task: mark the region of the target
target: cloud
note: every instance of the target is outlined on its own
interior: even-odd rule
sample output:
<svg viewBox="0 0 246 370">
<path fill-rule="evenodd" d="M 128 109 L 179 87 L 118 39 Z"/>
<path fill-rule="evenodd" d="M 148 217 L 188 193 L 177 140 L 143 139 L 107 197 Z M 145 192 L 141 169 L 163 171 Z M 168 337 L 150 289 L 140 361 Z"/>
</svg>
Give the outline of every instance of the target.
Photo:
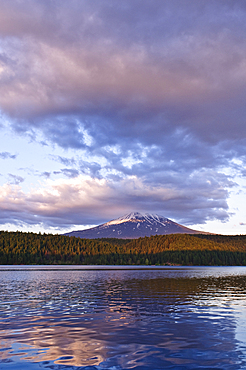
<svg viewBox="0 0 246 370">
<path fill-rule="evenodd" d="M 68 166 L 72 166 L 76 164 L 76 160 L 73 158 L 69 158 L 60 156 L 50 155 L 49 158 L 55 161 L 57 161 L 63 164 L 64 165 Z"/>
<path fill-rule="evenodd" d="M 87 209 L 81 200 L 81 212 L 76 211 L 77 200 L 74 204 L 75 216 L 68 212 L 66 221 L 78 223 L 80 213 L 89 214 L 90 219 L 102 220 L 104 216 L 97 217 L 96 209 L 100 210 L 102 204 L 109 204 L 112 210 L 106 214 L 117 216 L 133 204 L 140 209 L 166 212 L 185 222 L 196 223 L 215 218 L 224 220 L 229 216 L 227 201 L 234 177 L 222 175 L 224 168 L 228 167 L 244 174 L 246 135 L 245 115 L 246 55 L 246 8 L 242 0 L 226 1 L 189 0 L 157 1 L 151 5 L 149 0 L 127 0 L 123 2 L 72 0 L 68 7 L 67 2 L 39 0 L 1 0 L 0 29 L 1 46 L 0 53 L 0 110 L 9 122 L 9 127 L 19 135 L 26 135 L 42 143 L 76 151 L 77 158 L 55 157 L 65 167 L 51 173 L 58 175 L 62 174 L 76 183 L 81 174 L 89 176 L 92 189 L 109 189 L 116 204 L 103 193 L 101 203 L 92 201 Z M 71 183 L 57 187 L 62 200 L 65 188 L 80 197 Z M 66 223 L 61 201 L 61 211 L 53 211 L 56 222 Z M 242 160 L 235 168 L 234 159 Z M 45 220 L 50 217 L 44 212 Z M 29 202 L 23 193 L 21 197 Z"/>
<path fill-rule="evenodd" d="M 4 38 L 2 61 L 2 87 L 0 103 L 4 112 L 18 119 L 12 124 L 17 131 L 41 130 L 46 137 L 64 147 L 86 148 L 86 134 L 92 137 L 95 145 L 113 142 L 137 138 L 146 145 L 162 142 L 162 137 L 178 128 L 183 129 L 202 140 L 212 142 L 220 140 L 240 139 L 245 132 L 244 118 L 245 72 L 246 45 L 244 35 L 245 8 L 240 1 L 210 3 L 189 1 L 185 6 L 179 1 L 157 3 L 150 8 L 148 1 L 127 1 L 116 6 L 109 1 L 102 3 L 96 0 L 90 5 L 84 1 L 74 1 L 70 8 L 54 1 L 53 5 L 43 2 L 4 2 L 0 32 Z"/>
<path fill-rule="evenodd" d="M 61 169 L 60 172 L 61 173 L 63 173 L 66 177 L 70 178 L 74 178 L 78 176 L 79 174 L 79 173 L 76 169 L 72 169 L 70 168 L 71 169 L 63 168 L 65 169 Z"/>
<path fill-rule="evenodd" d="M 203 223 L 209 219 L 218 219 L 225 221 L 228 217 L 228 207 L 226 202 L 227 192 L 220 186 L 226 180 L 224 175 L 202 172 L 192 179 L 187 179 L 185 186 L 181 188 L 178 184 L 150 185 L 133 176 L 116 182 L 104 179 L 97 179 L 82 175 L 69 179 L 46 180 L 41 187 L 32 190 L 28 193 L 24 193 L 20 186 L 7 184 L 0 188 L 0 219 L 3 224 L 9 222 L 19 224 L 24 222 L 32 224 L 43 224 L 47 226 L 66 227 L 72 225 L 94 224 L 103 222 L 124 214 L 134 209 L 142 211 L 153 211 L 170 218 L 175 217 L 186 224 Z M 233 184 L 226 184 L 232 187 Z"/>
<path fill-rule="evenodd" d="M 13 92 L 7 95 L 3 93 L 0 102 L 3 110 L 12 117 L 12 125 L 18 133 L 41 131 L 45 138 L 65 148 L 85 149 L 96 152 L 105 157 L 107 152 L 99 149 L 114 145 L 120 146 L 121 156 L 128 150 L 135 151 L 138 144 L 149 148 L 155 144 L 162 155 L 177 162 L 180 148 L 190 163 L 197 153 L 193 148 L 200 145 L 200 152 L 196 159 L 197 166 L 205 165 L 218 160 L 218 150 L 225 161 L 238 154 L 239 142 L 244 146 L 245 134 L 244 79 L 244 63 L 246 51 L 241 28 L 245 10 L 238 2 L 226 6 L 221 2 L 209 6 L 204 2 L 191 2 L 184 8 L 180 2 L 175 1 L 171 4 L 157 3 L 150 12 L 148 2 L 133 2 L 113 7 L 109 1 L 104 6 L 98 1 L 96 7 L 74 1 L 69 11 L 62 5 L 48 9 L 48 4 L 36 1 L 34 6 L 23 5 L 26 11 L 15 12 L 18 3 L 5 4 L 6 17 L 13 13 L 18 20 L 14 26 L 4 24 L 6 53 L 10 56 L 3 60 L 4 65 L 2 74 L 6 81 L 3 88 Z M 45 19 L 45 28 L 41 26 L 48 10 L 54 15 L 54 20 Z M 170 143 L 174 144 L 176 151 L 169 151 Z M 189 18 L 197 19 L 192 27 Z M 215 17 L 216 11 L 220 10 L 221 17 Z M 227 141 L 227 150 L 221 146 Z M 11 35 L 11 39 L 6 38 L 6 33 Z M 14 45 L 12 40 L 13 32 L 15 36 Z M 9 72 L 12 79 L 6 78 Z M 83 12 L 78 12 L 80 6 Z"/>
<path fill-rule="evenodd" d="M 13 184 L 17 185 L 23 182 L 24 182 L 24 178 L 20 176 L 11 174 L 9 172 L 8 176 L 10 179 L 10 184 Z"/>
<path fill-rule="evenodd" d="M 51 173 L 47 171 L 46 171 L 42 173 L 41 172 L 41 176 L 46 177 L 44 178 L 49 178 L 51 175 Z"/>
<path fill-rule="evenodd" d="M 1 152 L 0 155 L 0 159 L 16 159 L 17 155 L 14 155 L 8 152 Z"/>
</svg>

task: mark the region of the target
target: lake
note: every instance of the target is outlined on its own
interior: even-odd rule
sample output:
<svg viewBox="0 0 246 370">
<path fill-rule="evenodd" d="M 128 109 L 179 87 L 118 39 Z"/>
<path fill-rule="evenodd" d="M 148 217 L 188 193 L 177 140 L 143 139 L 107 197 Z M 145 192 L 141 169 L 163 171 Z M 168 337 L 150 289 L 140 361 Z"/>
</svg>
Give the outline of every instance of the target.
<svg viewBox="0 0 246 370">
<path fill-rule="evenodd" d="M 156 267 L 142 268 L 118 266 L 0 266 L 0 369 L 18 370 L 47 369 L 79 369 L 94 370 L 109 369 L 113 370 L 130 369 L 140 370 L 171 369 L 215 369 L 227 370 L 246 369 L 246 267 Z"/>
</svg>

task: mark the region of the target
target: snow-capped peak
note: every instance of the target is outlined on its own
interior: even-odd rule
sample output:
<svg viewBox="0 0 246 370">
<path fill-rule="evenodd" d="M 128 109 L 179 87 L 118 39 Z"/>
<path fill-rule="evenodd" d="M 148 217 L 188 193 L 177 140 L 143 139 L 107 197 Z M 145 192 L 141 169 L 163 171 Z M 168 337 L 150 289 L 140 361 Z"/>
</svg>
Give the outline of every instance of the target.
<svg viewBox="0 0 246 370">
<path fill-rule="evenodd" d="M 142 237 L 156 235 L 162 235 L 182 233 L 190 234 L 194 234 L 201 233 L 178 224 L 169 219 L 163 217 L 155 214 L 135 212 L 132 212 L 116 219 L 89 229 L 80 231 L 75 231 L 68 234 L 67 235 L 90 239 L 105 238 L 135 239 Z"/>
<path fill-rule="evenodd" d="M 136 212 L 132 212 L 130 213 L 125 215 L 114 220 L 108 222 L 103 225 L 104 226 L 115 225 L 127 222 L 149 222 L 147 223 L 153 224 L 153 222 L 162 224 L 163 225 L 168 221 L 170 221 L 168 219 L 158 215 L 154 214 Z"/>
</svg>

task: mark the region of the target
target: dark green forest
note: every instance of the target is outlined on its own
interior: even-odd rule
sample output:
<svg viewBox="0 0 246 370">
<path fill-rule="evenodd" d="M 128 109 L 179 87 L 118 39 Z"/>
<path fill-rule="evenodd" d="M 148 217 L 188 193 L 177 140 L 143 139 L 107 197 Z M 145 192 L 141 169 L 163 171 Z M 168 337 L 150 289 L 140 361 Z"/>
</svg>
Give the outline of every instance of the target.
<svg viewBox="0 0 246 370">
<path fill-rule="evenodd" d="M 83 239 L 59 235 L 0 231 L 0 264 L 58 264 L 101 265 L 215 265 L 246 265 L 246 235 L 230 236 L 197 234 L 193 235 L 181 234 L 159 235 L 131 240 L 117 239 Z"/>
</svg>

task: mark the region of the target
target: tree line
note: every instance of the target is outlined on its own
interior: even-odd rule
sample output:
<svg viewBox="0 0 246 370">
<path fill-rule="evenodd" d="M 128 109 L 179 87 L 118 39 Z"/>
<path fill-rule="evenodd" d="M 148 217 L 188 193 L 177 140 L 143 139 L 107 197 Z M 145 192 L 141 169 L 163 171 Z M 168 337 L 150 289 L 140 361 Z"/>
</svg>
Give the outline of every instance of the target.
<svg viewBox="0 0 246 370">
<path fill-rule="evenodd" d="M 246 266 L 246 235 L 231 236 L 196 234 L 195 235 L 181 234 L 159 235 L 130 240 L 108 238 L 102 239 L 84 239 L 60 235 L 0 231 L 0 264 L 88 264 L 103 265 L 167 265 L 171 264 L 186 265 L 241 265 Z"/>
</svg>

